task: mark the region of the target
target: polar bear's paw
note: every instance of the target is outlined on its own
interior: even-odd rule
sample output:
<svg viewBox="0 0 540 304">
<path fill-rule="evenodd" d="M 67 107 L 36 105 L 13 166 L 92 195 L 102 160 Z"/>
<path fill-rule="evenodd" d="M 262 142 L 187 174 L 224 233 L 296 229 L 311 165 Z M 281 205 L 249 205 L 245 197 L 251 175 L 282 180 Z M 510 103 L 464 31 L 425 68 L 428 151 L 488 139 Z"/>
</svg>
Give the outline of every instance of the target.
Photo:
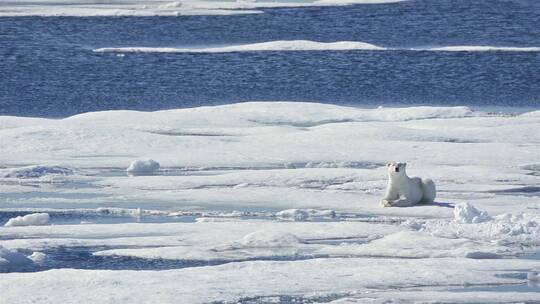
<svg viewBox="0 0 540 304">
<path fill-rule="evenodd" d="M 390 207 L 392 206 L 390 202 L 391 201 L 385 200 L 381 200 L 380 204 L 382 208 L 383 206 L 383 208 L 386 207 Z"/>
</svg>

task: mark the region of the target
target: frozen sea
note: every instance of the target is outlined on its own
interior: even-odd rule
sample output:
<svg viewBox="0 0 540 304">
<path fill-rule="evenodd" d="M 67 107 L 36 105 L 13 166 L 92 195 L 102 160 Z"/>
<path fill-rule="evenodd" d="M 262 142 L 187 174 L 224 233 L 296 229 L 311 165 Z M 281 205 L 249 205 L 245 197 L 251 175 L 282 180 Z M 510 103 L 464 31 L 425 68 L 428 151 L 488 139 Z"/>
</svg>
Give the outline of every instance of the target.
<svg viewBox="0 0 540 304">
<path fill-rule="evenodd" d="M 0 303 L 540 303 L 540 29 L 540 2 L 524 0 L 504 1 L 418 0 L 186 1 L 130 0 L 96 1 L 21 0 L 0 2 Z M 434 179 L 438 196 L 433 204 L 402 208 L 382 208 L 379 203 L 387 184 L 386 162 L 407 162 L 407 174 Z"/>
</svg>

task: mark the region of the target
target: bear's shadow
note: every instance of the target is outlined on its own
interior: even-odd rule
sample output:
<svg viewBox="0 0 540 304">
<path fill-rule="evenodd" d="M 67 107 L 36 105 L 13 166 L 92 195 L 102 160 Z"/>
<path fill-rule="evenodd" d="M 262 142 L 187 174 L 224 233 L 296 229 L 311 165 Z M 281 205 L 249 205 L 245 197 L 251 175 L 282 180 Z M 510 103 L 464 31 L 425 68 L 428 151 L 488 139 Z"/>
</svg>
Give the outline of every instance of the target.
<svg viewBox="0 0 540 304">
<path fill-rule="evenodd" d="M 450 208 L 454 208 L 454 204 L 449 203 L 445 202 L 439 202 L 435 201 L 435 202 L 428 204 L 425 205 L 430 205 L 434 206 Z"/>
</svg>

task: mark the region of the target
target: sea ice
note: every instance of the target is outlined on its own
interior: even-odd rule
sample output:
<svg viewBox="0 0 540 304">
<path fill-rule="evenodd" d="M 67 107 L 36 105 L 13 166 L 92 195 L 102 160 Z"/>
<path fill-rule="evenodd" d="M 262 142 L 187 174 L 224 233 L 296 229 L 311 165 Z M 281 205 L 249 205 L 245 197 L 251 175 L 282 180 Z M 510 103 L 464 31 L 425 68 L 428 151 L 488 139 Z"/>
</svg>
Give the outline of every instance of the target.
<svg viewBox="0 0 540 304">
<path fill-rule="evenodd" d="M 274 1 L 270 0 L 256 1 L 233 1 L 221 0 L 217 1 L 199 0 L 166 1 L 158 0 L 118 0 L 90 2 L 82 0 L 56 1 L 47 0 L 18 0 L 20 1 L 9 2 L 0 6 L 0 17 L 7 16 L 74 16 L 78 17 L 99 16 L 168 16 L 191 15 L 225 15 L 263 13 L 256 8 L 287 7 L 319 6 L 358 4 L 369 4 L 401 2 L 405 0 L 310 0 L 298 1 L 282 0 Z"/>
<path fill-rule="evenodd" d="M 450 238 L 458 238 L 495 243 L 508 246 L 516 245 L 533 246 L 540 246 L 540 213 L 536 211 L 516 214 L 506 213 L 490 217 L 489 219 L 484 217 L 482 221 L 477 222 L 469 221 L 462 222 L 453 220 L 434 219 L 426 220 L 416 220 L 412 223 L 407 223 L 409 228 L 429 233 L 437 237 Z M 479 210 L 479 214 L 485 214 L 485 212 Z"/>
<path fill-rule="evenodd" d="M 249 234 L 242 238 L 238 243 L 239 244 L 244 247 L 270 247 L 293 246 L 305 242 L 293 234 L 289 233 L 277 232 L 266 230 L 260 230 Z"/>
<path fill-rule="evenodd" d="M 363 42 L 353 41 L 325 42 L 321 42 L 305 40 L 285 40 L 281 41 L 274 41 L 250 44 L 200 48 L 185 48 L 163 47 L 129 47 L 103 48 L 95 49 L 94 52 L 103 53 L 216 53 L 239 52 L 268 51 L 310 51 L 333 50 L 384 50 L 384 48 L 371 44 Z"/>
<path fill-rule="evenodd" d="M 34 166 L 17 167 L 19 168 L 1 169 L 0 172 L 0 178 L 18 178 L 22 179 L 31 178 L 40 178 L 49 175 L 69 175 L 73 174 L 73 170 L 69 168 L 58 166 L 32 165 Z"/>
<path fill-rule="evenodd" d="M 495 46 L 450 46 L 423 48 L 422 47 L 408 48 L 392 48 L 380 46 L 360 41 L 346 41 L 322 42 L 307 40 L 278 40 L 263 42 L 237 45 L 198 47 L 191 47 L 187 46 L 179 47 L 144 47 L 134 46 L 112 47 L 105 47 L 92 50 L 98 53 L 216 53 L 239 52 L 281 51 L 348 51 L 352 50 L 367 51 L 422 51 L 445 52 L 540 52 L 540 47 L 521 47 L 517 46 L 513 47 Z"/>
<path fill-rule="evenodd" d="M 432 258 L 455 257 L 480 258 L 495 258 L 505 255 L 510 255 L 515 254 L 511 249 L 492 244 L 488 241 L 484 242 L 472 241 L 464 239 L 453 239 L 436 237 L 424 232 L 410 231 L 400 231 L 371 241 L 366 244 L 349 244 L 345 243 L 338 246 L 328 246 L 316 251 L 320 254 L 328 254 L 332 256 L 361 256 L 378 257 L 401 258 Z M 480 252 L 486 253 L 482 256 Z"/>
<path fill-rule="evenodd" d="M 5 227 L 24 226 L 28 226 L 47 225 L 49 222 L 50 217 L 48 213 L 32 213 L 34 214 L 30 214 L 22 216 L 18 216 L 14 218 L 9 219 L 5 225 L 4 224 Z"/>
<path fill-rule="evenodd" d="M 319 218 L 333 218 L 336 216 L 336 212 L 333 210 L 328 210 L 306 209 L 289 209 L 280 211 L 275 214 L 277 218 L 285 220 L 301 221 L 308 220 L 314 217 Z"/>
<path fill-rule="evenodd" d="M 388 297 L 387 293 L 396 298 L 401 298 L 398 292 L 404 292 L 403 297 L 411 297 L 415 294 L 407 294 L 413 289 L 422 294 L 422 287 L 468 286 L 476 284 L 487 285 L 524 283 L 528 280 L 507 276 L 515 269 L 528 270 L 538 266 L 539 262 L 528 260 L 479 260 L 452 258 L 424 259 L 336 258 L 332 259 L 314 259 L 288 262 L 276 261 L 251 261 L 207 267 L 193 267 L 164 271 L 127 271 L 60 269 L 41 272 L 0 274 L 0 292 L 7 303 L 19 302 L 23 293 L 27 303 L 39 301 L 46 303 L 70 302 L 75 294 L 81 303 L 98 303 L 103 301 L 105 294 L 109 302 L 147 303 L 151 302 L 174 303 L 180 299 L 187 303 L 206 303 L 214 301 L 238 301 L 243 298 L 282 295 L 308 295 L 316 293 L 323 295 L 333 294 L 344 297 L 377 289 L 378 294 L 369 293 L 364 296 L 381 298 Z M 480 297 L 466 293 L 455 294 L 447 302 L 455 303 L 478 302 L 479 297 L 484 302 L 498 302 L 498 297 L 513 302 L 522 300 L 534 302 L 539 300 L 538 294 L 531 293 L 517 294 L 513 293 L 511 297 L 498 293 L 484 294 Z M 30 284 L 33 292 L 27 292 Z M 439 298 L 448 299 L 449 294 Z M 440 297 L 436 295 L 430 301 Z"/>
<path fill-rule="evenodd" d="M 427 50 L 436 51 L 459 52 L 540 52 L 540 47 L 515 47 L 493 46 L 476 46 L 473 45 L 469 46 L 453 46 L 437 47 L 426 49 Z"/>
<path fill-rule="evenodd" d="M 539 261 L 513 258 L 540 245 L 540 228 L 538 174 L 538 113 L 497 114 L 474 111 L 466 107 L 427 107 L 363 109 L 310 103 L 272 102 L 251 102 L 231 105 L 151 112 L 117 111 L 86 113 L 63 119 L 32 119 L 0 116 L 0 137 L 10 145 L 0 145 L 0 196 L 1 212 L 46 212 L 75 219 L 70 224 L 0 227 L 0 242 L 5 266 L 10 255 L 37 266 L 45 253 L 45 265 L 64 265 L 50 252 L 85 252 L 76 258 L 119 263 L 170 265 L 187 268 L 162 271 L 144 271 L 57 269 L 33 273 L 0 274 L 0 293 L 4 302 L 20 302 L 21 295 L 30 302 L 69 302 L 75 292 L 80 302 L 99 302 L 106 298 L 113 302 L 192 302 L 233 301 L 253 297 L 297 297 L 328 294 L 326 300 L 368 296 L 376 300 L 470 302 L 539 302 L 538 294 L 491 292 L 457 293 L 449 290 L 475 284 L 526 284 L 540 269 Z M 378 204 L 386 185 L 385 163 L 397 160 L 406 161 L 415 175 L 428 177 L 437 182 L 439 193 L 434 204 L 403 208 L 380 208 Z M 25 173 L 3 176 L 31 160 L 36 165 L 54 164 L 77 172 L 29 176 Z M 126 164 L 151 156 L 161 163 L 159 175 L 127 177 Z M 110 224 L 102 218 L 129 216 L 132 223 Z M 65 180 L 61 183 L 44 183 L 39 180 L 53 176 Z M 14 272 L 29 269 L 13 265 L 1 271 Z M 70 293 L 50 292 L 69 289 Z M 82 220 L 96 223 L 81 225 Z"/>
</svg>

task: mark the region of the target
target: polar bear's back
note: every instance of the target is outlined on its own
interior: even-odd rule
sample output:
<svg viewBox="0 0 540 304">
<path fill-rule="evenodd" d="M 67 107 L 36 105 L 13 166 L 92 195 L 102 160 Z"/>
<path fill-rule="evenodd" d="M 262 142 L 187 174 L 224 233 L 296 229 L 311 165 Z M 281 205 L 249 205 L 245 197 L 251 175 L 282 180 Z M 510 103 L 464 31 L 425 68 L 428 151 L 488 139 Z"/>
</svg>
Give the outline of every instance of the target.
<svg viewBox="0 0 540 304">
<path fill-rule="evenodd" d="M 421 180 L 421 182 L 423 193 L 423 197 L 422 202 L 425 203 L 432 203 L 434 200 L 436 196 L 436 190 L 434 182 L 430 179 L 425 178 Z"/>
</svg>

